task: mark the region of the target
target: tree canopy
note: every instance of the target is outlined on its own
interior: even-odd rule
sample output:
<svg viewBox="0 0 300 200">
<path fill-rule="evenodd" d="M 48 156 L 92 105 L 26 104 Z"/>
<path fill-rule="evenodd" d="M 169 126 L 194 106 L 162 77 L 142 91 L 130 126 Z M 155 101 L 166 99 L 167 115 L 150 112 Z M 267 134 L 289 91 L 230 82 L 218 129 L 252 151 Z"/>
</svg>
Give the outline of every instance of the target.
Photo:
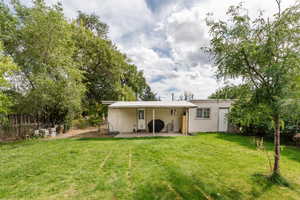
<svg viewBox="0 0 300 200">
<path fill-rule="evenodd" d="M 300 45 L 299 37 L 300 29 L 300 4 L 299 2 L 281 12 L 280 1 L 277 1 L 279 10 L 272 18 L 265 18 L 262 13 L 255 19 L 250 18 L 247 10 L 243 8 L 242 4 L 230 7 L 227 13 L 229 18 L 229 21 L 213 21 L 208 19 L 207 23 L 210 29 L 210 33 L 212 37 L 208 51 L 213 57 L 217 70 L 217 76 L 220 78 L 242 78 L 245 84 L 249 85 L 252 91 L 251 100 L 252 104 L 258 104 L 269 108 L 272 119 L 275 125 L 274 135 L 275 139 L 275 151 L 274 174 L 279 174 L 280 144 L 280 121 L 285 102 L 299 91 L 296 86 L 298 82 L 296 81 L 300 75 L 300 53 L 299 55 Z"/>
<path fill-rule="evenodd" d="M 42 0 L 33 1 L 33 5 L 29 7 L 24 5 L 19 0 L 15 0 L 8 4 L 0 1 L 0 40 L 3 44 L 2 54 L 10 57 L 1 57 L 1 64 L 9 58 L 18 65 L 20 69 L 17 73 L 7 74 L 9 64 L 6 63 L 5 68 L 1 68 L 1 77 L 6 74 L 12 84 L 11 90 L 15 100 L 14 113 L 25 113 L 42 116 L 44 122 L 52 125 L 64 123 L 84 111 L 96 109 L 103 100 L 134 100 L 144 98 L 145 93 L 154 94 L 145 79 L 142 71 L 138 71 L 137 67 L 110 41 L 107 35 L 108 31 L 108 26 L 100 20 L 98 16 L 79 12 L 77 18 L 73 20 L 67 19 L 64 15 L 61 3 L 49 6 Z M 1 98 L 1 105 L 5 102 Z"/>
<path fill-rule="evenodd" d="M 0 89 L 1 87 L 0 94 L 0 122 L 3 122 L 4 118 L 3 115 L 7 115 L 9 112 L 10 108 L 12 105 L 12 101 L 3 91 L 7 89 L 10 86 L 8 81 L 7 78 L 9 76 L 15 72 L 17 71 L 17 67 L 15 63 L 13 61 L 11 57 L 5 55 L 3 47 L 2 42 L 0 42 Z"/>
<path fill-rule="evenodd" d="M 208 98 L 213 99 L 238 99 L 242 97 L 247 95 L 250 91 L 249 91 L 250 89 L 248 85 L 240 84 L 242 85 L 227 85 L 222 88 L 221 88 L 217 90 L 208 97 Z"/>
</svg>

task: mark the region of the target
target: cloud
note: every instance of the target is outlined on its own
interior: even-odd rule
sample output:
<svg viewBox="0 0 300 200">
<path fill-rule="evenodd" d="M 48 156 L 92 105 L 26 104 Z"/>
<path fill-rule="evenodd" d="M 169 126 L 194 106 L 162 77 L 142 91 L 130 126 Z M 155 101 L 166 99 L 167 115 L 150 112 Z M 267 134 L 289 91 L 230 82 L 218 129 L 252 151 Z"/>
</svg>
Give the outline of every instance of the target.
<svg viewBox="0 0 300 200">
<path fill-rule="evenodd" d="M 153 76 L 153 77 L 150 81 L 150 83 L 158 82 L 162 81 L 167 78 L 166 76 L 162 75 L 156 75 L 158 76 Z"/>
<path fill-rule="evenodd" d="M 224 85 L 224 82 L 216 80 L 214 74 L 215 69 L 208 57 L 200 48 L 209 45 L 209 38 L 208 29 L 205 23 L 206 13 L 214 13 L 214 18 L 219 19 L 226 20 L 226 11 L 229 6 L 239 4 L 241 0 L 222 1 L 218 0 L 132 0 L 128 1 L 120 0 L 103 0 L 99 1 L 95 0 L 84 1 L 80 0 L 46 0 L 49 4 L 60 1 L 62 2 L 66 15 L 71 18 L 75 17 L 78 10 L 88 13 L 95 13 L 110 27 L 109 36 L 121 51 L 127 54 L 132 61 L 139 69 L 144 71 L 146 79 L 154 91 L 164 99 L 170 99 L 173 92 L 178 97 L 184 93 L 184 91 L 192 92 L 196 98 L 206 98 L 218 88 Z M 277 11 L 275 0 L 251 0 L 244 3 L 245 7 L 249 9 L 249 14 L 254 17 L 257 16 L 258 10 L 265 10 L 268 17 Z M 286 0 L 282 2 L 282 9 L 296 2 L 293 0 Z M 239 83 L 240 80 L 232 82 Z"/>
<path fill-rule="evenodd" d="M 148 8 L 153 12 L 160 12 L 162 9 L 163 8 L 172 3 L 172 0 L 145 0 L 146 3 Z"/>
</svg>

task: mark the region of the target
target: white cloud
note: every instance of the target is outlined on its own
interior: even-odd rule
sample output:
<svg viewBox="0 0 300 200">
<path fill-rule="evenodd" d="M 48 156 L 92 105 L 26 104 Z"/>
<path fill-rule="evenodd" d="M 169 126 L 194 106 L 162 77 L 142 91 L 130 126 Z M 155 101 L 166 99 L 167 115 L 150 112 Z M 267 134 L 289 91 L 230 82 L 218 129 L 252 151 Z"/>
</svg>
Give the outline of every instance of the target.
<svg viewBox="0 0 300 200">
<path fill-rule="evenodd" d="M 153 89 L 161 96 L 167 98 L 171 98 L 171 92 L 174 92 L 177 97 L 185 91 L 193 92 L 196 98 L 205 98 L 223 84 L 222 82 L 217 82 L 214 77 L 214 70 L 206 55 L 201 52 L 199 48 L 208 45 L 209 38 L 208 29 L 204 20 L 207 13 L 213 13 L 216 19 L 226 19 L 226 12 L 229 6 L 239 4 L 242 0 L 219 1 L 221 0 L 132 0 L 128 1 L 122 0 L 90 0 L 86 1 L 78 0 L 46 0 L 49 4 L 58 1 L 62 2 L 67 16 L 73 18 L 75 17 L 78 10 L 88 13 L 96 13 L 106 23 L 110 26 L 109 36 L 119 49 L 128 55 L 131 60 L 137 65 L 139 69 L 144 71 L 147 80 Z M 245 7 L 249 9 L 249 14 L 255 18 L 259 10 L 265 10 L 267 16 L 273 15 L 277 11 L 276 0 L 249 0 L 244 3 Z M 285 0 L 281 2 L 283 9 L 295 2 L 295 0 Z"/>
</svg>

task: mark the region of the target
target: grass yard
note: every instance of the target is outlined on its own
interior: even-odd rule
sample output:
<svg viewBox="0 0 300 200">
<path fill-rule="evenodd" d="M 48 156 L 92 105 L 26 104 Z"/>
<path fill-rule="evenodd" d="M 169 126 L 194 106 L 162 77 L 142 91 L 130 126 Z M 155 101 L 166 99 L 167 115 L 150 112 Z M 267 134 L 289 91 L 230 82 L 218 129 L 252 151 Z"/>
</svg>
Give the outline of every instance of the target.
<svg viewBox="0 0 300 200">
<path fill-rule="evenodd" d="M 269 172 L 269 166 L 265 151 L 257 150 L 250 138 L 225 134 L 202 134 L 194 137 L 137 138 L 127 139 L 65 139 L 45 141 L 40 140 L 11 143 L 0 143 L 0 199 L 127 199 L 148 200 L 157 199 L 272 199 L 300 199 L 300 149 L 293 147 L 284 147 L 282 153 L 282 173 L 291 184 L 290 188 L 271 183 L 266 177 Z M 272 144 L 266 144 L 271 152 Z"/>
</svg>

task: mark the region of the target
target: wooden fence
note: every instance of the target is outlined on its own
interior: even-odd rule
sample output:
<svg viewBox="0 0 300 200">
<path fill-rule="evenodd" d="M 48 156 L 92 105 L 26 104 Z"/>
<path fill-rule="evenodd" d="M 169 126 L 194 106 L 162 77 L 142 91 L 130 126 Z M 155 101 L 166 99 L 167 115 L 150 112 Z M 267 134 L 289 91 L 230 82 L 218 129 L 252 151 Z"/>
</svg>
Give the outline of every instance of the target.
<svg viewBox="0 0 300 200">
<path fill-rule="evenodd" d="M 0 126 L 0 140 L 14 140 L 25 139 L 25 138 L 33 136 L 34 132 L 34 130 L 39 129 L 41 125 L 41 123 L 39 123 L 38 117 L 30 115 L 22 114 L 13 114 L 8 116 L 7 117 L 8 123 L 2 126 Z"/>
</svg>

